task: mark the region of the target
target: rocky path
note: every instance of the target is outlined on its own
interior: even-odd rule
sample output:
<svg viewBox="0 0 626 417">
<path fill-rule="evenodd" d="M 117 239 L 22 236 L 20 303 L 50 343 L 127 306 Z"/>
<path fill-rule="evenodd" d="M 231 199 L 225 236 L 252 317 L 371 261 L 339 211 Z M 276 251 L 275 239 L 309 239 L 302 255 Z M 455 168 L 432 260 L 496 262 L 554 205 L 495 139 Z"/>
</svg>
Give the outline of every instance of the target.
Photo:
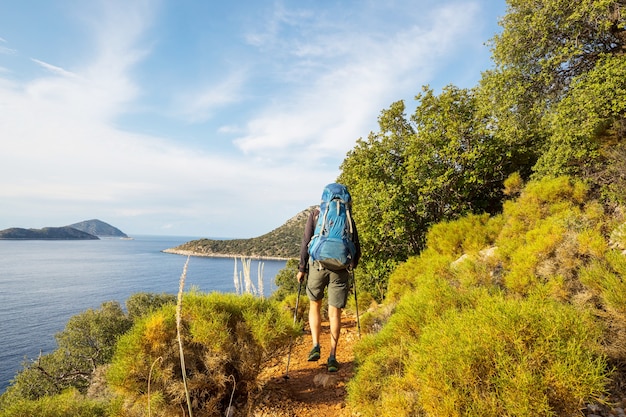
<svg viewBox="0 0 626 417">
<path fill-rule="evenodd" d="M 330 340 L 328 321 L 322 324 L 321 350 L 322 358 L 317 362 L 308 362 L 307 357 L 311 347 L 311 338 L 307 328 L 303 337 L 293 345 L 289 367 L 288 378 L 285 378 L 286 370 L 286 357 L 284 362 L 266 371 L 261 378 L 264 384 L 260 403 L 256 410 L 255 417 L 288 417 L 294 416 L 302 417 L 325 416 L 346 417 L 351 416 L 346 404 L 346 384 L 353 375 L 353 346 L 358 340 L 356 317 L 344 316 L 342 322 L 342 329 L 337 356 L 340 366 L 339 372 L 329 373 L 326 366 L 326 360 L 328 356 Z"/>
</svg>

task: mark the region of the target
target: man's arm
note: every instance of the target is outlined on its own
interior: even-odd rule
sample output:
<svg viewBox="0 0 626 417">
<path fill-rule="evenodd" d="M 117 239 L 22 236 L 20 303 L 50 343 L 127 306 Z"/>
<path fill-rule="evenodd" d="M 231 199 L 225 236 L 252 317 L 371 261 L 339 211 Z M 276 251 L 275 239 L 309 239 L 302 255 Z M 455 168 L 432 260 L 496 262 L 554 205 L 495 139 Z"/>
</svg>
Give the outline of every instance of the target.
<svg viewBox="0 0 626 417">
<path fill-rule="evenodd" d="M 308 263 L 309 257 L 308 246 L 314 234 L 315 224 L 319 215 L 319 209 L 314 209 L 309 215 L 305 227 L 300 250 L 300 260 L 298 268 L 299 272 L 308 273 Z"/>
</svg>

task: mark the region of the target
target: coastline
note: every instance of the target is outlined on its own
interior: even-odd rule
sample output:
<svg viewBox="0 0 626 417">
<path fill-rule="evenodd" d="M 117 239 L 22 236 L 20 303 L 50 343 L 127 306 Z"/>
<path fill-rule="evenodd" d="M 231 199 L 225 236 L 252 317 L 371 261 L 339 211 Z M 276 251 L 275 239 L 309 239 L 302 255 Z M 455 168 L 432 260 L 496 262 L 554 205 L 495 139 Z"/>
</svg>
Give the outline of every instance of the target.
<svg viewBox="0 0 626 417">
<path fill-rule="evenodd" d="M 250 255 L 234 254 L 212 253 L 203 253 L 186 250 L 182 250 L 172 248 L 163 250 L 160 252 L 178 255 L 214 258 L 248 258 L 256 260 L 267 260 L 286 261 L 292 258 L 278 257 L 264 256 Z"/>
</svg>

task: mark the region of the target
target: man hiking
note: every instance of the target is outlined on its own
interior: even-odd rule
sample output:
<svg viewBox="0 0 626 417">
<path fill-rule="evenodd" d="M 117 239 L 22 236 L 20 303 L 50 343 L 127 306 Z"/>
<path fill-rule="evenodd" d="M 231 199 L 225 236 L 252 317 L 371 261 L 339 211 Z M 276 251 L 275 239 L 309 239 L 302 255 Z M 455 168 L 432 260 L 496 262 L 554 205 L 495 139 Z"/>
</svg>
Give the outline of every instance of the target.
<svg viewBox="0 0 626 417">
<path fill-rule="evenodd" d="M 308 357 L 308 361 L 319 361 L 321 354 L 319 341 L 321 332 L 321 309 L 325 288 L 328 287 L 328 312 L 331 336 L 329 357 L 327 362 L 328 372 L 337 372 L 340 367 L 335 356 L 340 335 L 342 310 L 346 304 L 350 287 L 350 272 L 357 266 L 361 253 L 357 230 L 351 214 L 352 205 L 351 196 L 343 184 L 331 183 L 324 188 L 319 208 L 313 209 L 307 220 L 301 246 L 297 279 L 300 284 L 308 273 L 306 291 L 310 301 L 309 318 L 313 347 Z"/>
</svg>

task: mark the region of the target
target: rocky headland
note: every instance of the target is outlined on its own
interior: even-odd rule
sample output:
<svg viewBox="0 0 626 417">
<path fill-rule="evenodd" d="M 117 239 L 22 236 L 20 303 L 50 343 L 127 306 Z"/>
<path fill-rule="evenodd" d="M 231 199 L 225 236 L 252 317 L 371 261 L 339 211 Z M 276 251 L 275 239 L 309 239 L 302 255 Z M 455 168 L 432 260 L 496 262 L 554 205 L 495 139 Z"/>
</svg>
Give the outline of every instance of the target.
<svg viewBox="0 0 626 417">
<path fill-rule="evenodd" d="M 193 240 L 173 248 L 163 250 L 163 252 L 189 256 L 222 257 L 242 257 L 258 259 L 266 259 L 285 260 L 299 257 L 300 246 L 305 225 L 310 212 L 316 206 L 312 206 L 302 211 L 287 221 L 281 226 L 264 235 L 247 239 L 203 239 Z"/>
</svg>

